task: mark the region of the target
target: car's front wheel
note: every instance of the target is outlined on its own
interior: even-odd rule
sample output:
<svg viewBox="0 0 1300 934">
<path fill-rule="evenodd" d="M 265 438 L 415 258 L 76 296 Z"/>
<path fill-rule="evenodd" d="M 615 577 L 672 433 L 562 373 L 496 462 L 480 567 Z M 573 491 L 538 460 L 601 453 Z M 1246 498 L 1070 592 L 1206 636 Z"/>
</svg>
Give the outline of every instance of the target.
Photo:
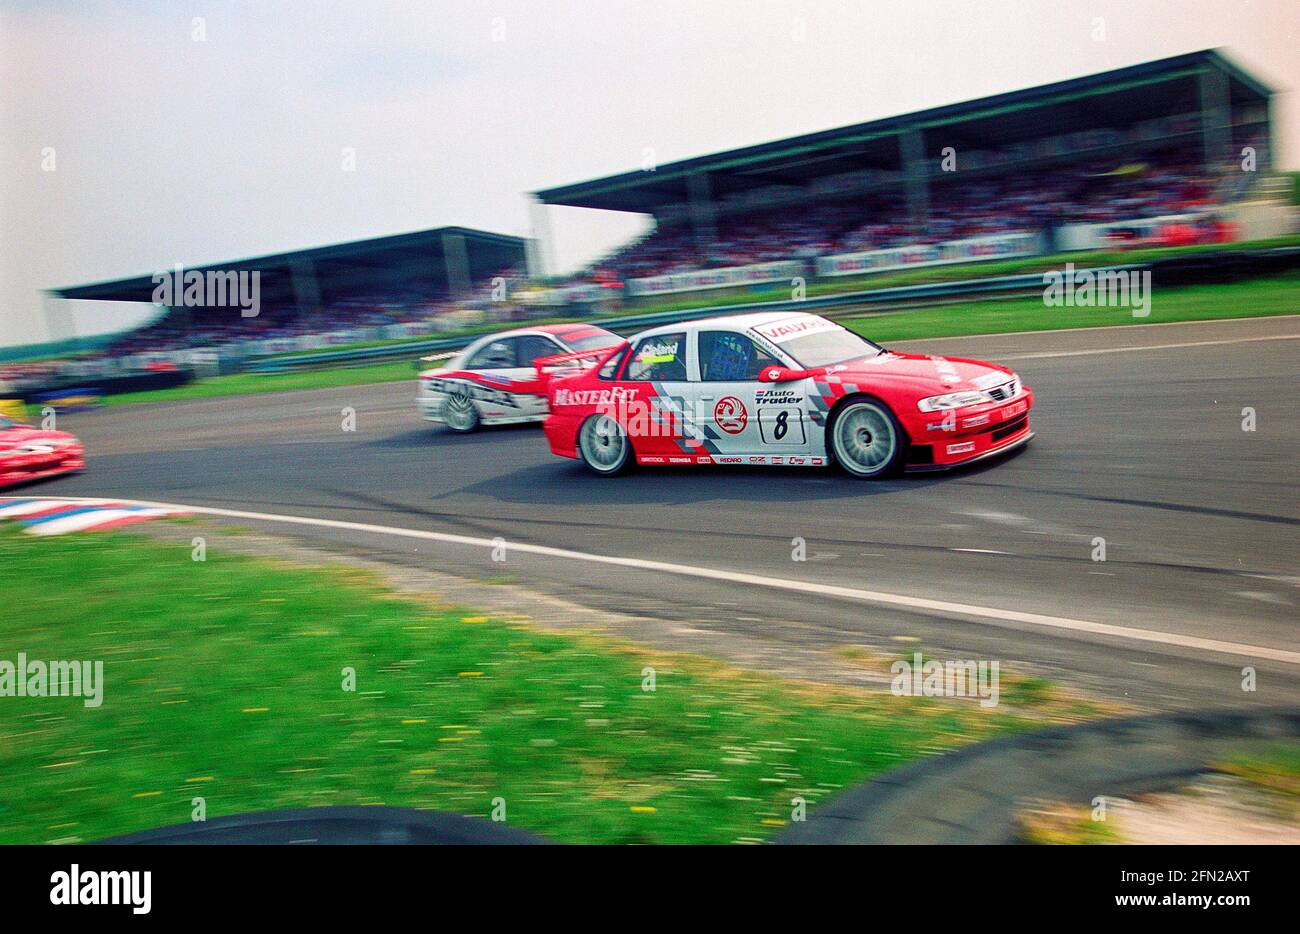
<svg viewBox="0 0 1300 934">
<path fill-rule="evenodd" d="M 479 425 L 480 417 L 477 407 L 467 389 L 455 388 L 449 393 L 444 401 L 442 415 L 444 423 L 453 431 L 465 433 L 474 431 Z"/>
<path fill-rule="evenodd" d="M 835 460 L 843 470 L 855 477 L 863 479 L 877 479 L 896 473 L 901 465 L 906 447 L 906 440 L 900 425 L 890 410 L 880 402 L 864 398 L 848 401 L 835 415 L 828 431 Z"/>
<path fill-rule="evenodd" d="M 633 460 L 631 443 L 624 428 L 612 417 L 600 413 L 589 418 L 580 427 L 578 441 L 578 453 L 583 462 L 593 471 L 603 476 L 613 476 L 625 471 Z"/>
</svg>

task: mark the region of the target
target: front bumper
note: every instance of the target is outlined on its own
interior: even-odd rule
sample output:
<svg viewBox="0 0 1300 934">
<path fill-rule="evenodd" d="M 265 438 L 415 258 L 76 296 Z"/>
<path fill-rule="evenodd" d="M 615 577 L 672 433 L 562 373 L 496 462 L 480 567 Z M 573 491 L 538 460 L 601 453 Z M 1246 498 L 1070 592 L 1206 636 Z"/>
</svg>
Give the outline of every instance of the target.
<svg viewBox="0 0 1300 934">
<path fill-rule="evenodd" d="M 85 466 L 83 449 L 77 448 L 47 454 L 0 458 L 0 487 L 4 487 L 84 470 Z"/>
<path fill-rule="evenodd" d="M 1026 388 L 1019 396 L 1003 403 L 986 405 L 955 411 L 949 428 L 942 427 L 942 419 L 933 413 L 907 426 L 912 440 L 905 468 L 909 471 L 943 470 L 966 465 L 1018 448 L 1033 438 L 1029 417 L 1034 402 L 1032 390 Z"/>
</svg>

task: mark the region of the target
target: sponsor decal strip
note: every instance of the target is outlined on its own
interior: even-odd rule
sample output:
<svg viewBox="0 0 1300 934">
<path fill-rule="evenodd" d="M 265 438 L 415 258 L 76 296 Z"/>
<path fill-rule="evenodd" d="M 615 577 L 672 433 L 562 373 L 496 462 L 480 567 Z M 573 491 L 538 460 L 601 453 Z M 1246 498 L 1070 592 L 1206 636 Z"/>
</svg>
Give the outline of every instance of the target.
<svg viewBox="0 0 1300 934">
<path fill-rule="evenodd" d="M 644 559 L 595 554 L 516 541 L 511 547 L 516 552 L 755 586 L 883 606 L 947 618 L 964 618 L 1014 628 L 1026 626 L 1204 651 L 1300 665 L 1300 652 L 1187 635 L 1014 610 L 980 606 L 906 595 Z M 321 518 L 146 501 L 127 500 L 124 504 L 186 513 L 411 538 L 486 549 L 499 548 L 499 540 L 454 534 Z"/>
</svg>

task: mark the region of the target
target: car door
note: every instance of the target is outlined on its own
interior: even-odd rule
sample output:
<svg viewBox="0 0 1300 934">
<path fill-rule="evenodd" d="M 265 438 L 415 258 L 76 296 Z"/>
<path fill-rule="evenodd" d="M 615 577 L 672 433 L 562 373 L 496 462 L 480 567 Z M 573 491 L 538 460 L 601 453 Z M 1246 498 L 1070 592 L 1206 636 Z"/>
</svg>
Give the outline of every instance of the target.
<svg viewBox="0 0 1300 934">
<path fill-rule="evenodd" d="M 517 374 L 514 378 L 521 381 L 532 381 L 537 377 L 534 362 L 537 358 L 552 356 L 569 352 L 568 348 L 548 336 L 540 334 L 530 334 L 517 337 Z M 533 393 L 514 394 L 521 416 L 540 417 L 547 413 L 546 397 Z"/>
<path fill-rule="evenodd" d="M 473 397 L 479 407 L 481 416 L 486 419 L 501 420 L 529 417 L 544 412 L 544 407 L 538 412 L 536 404 L 537 397 L 509 392 L 512 383 L 532 378 L 532 369 L 519 367 L 518 360 L 520 338 L 512 336 L 495 339 L 485 344 L 473 353 L 466 362 L 464 369 L 473 373 L 478 377 L 473 383 Z"/>
<path fill-rule="evenodd" d="M 678 331 L 644 336 L 634 343 L 624 369 L 620 387 L 627 391 L 620 404 L 619 418 L 632 439 L 640 463 L 694 463 L 698 457 L 707 455 L 700 442 L 704 435 L 692 422 L 686 394 L 691 384 L 688 380 L 688 332 Z"/>
<path fill-rule="evenodd" d="M 776 384 L 758 382 L 759 373 L 766 367 L 785 365 L 743 332 L 727 329 L 701 329 L 697 334 L 697 377 L 692 383 L 689 395 L 721 462 L 767 463 L 786 464 L 789 457 L 807 455 L 808 439 L 802 383 Z"/>
</svg>

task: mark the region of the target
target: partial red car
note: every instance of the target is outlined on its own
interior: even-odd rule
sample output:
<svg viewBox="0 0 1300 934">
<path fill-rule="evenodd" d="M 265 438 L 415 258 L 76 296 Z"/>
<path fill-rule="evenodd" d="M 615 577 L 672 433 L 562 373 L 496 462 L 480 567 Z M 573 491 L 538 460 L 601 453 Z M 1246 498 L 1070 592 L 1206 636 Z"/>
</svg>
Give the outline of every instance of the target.
<svg viewBox="0 0 1300 934">
<path fill-rule="evenodd" d="M 1033 437 L 1029 419 L 1034 394 L 1010 368 L 976 360 L 892 352 L 827 319 L 813 315 L 774 312 L 723 317 L 656 327 L 607 352 L 591 368 L 546 375 L 546 360 L 536 361 L 550 410 L 543 427 L 553 453 L 581 460 L 599 475 L 617 475 L 632 464 L 837 466 L 854 477 L 873 480 L 907 470 L 940 470 L 970 463 L 1021 447 Z"/>
<path fill-rule="evenodd" d="M 0 488 L 53 476 L 81 471 L 85 467 L 83 446 L 76 437 L 66 432 L 36 428 L 0 415 Z"/>
</svg>

